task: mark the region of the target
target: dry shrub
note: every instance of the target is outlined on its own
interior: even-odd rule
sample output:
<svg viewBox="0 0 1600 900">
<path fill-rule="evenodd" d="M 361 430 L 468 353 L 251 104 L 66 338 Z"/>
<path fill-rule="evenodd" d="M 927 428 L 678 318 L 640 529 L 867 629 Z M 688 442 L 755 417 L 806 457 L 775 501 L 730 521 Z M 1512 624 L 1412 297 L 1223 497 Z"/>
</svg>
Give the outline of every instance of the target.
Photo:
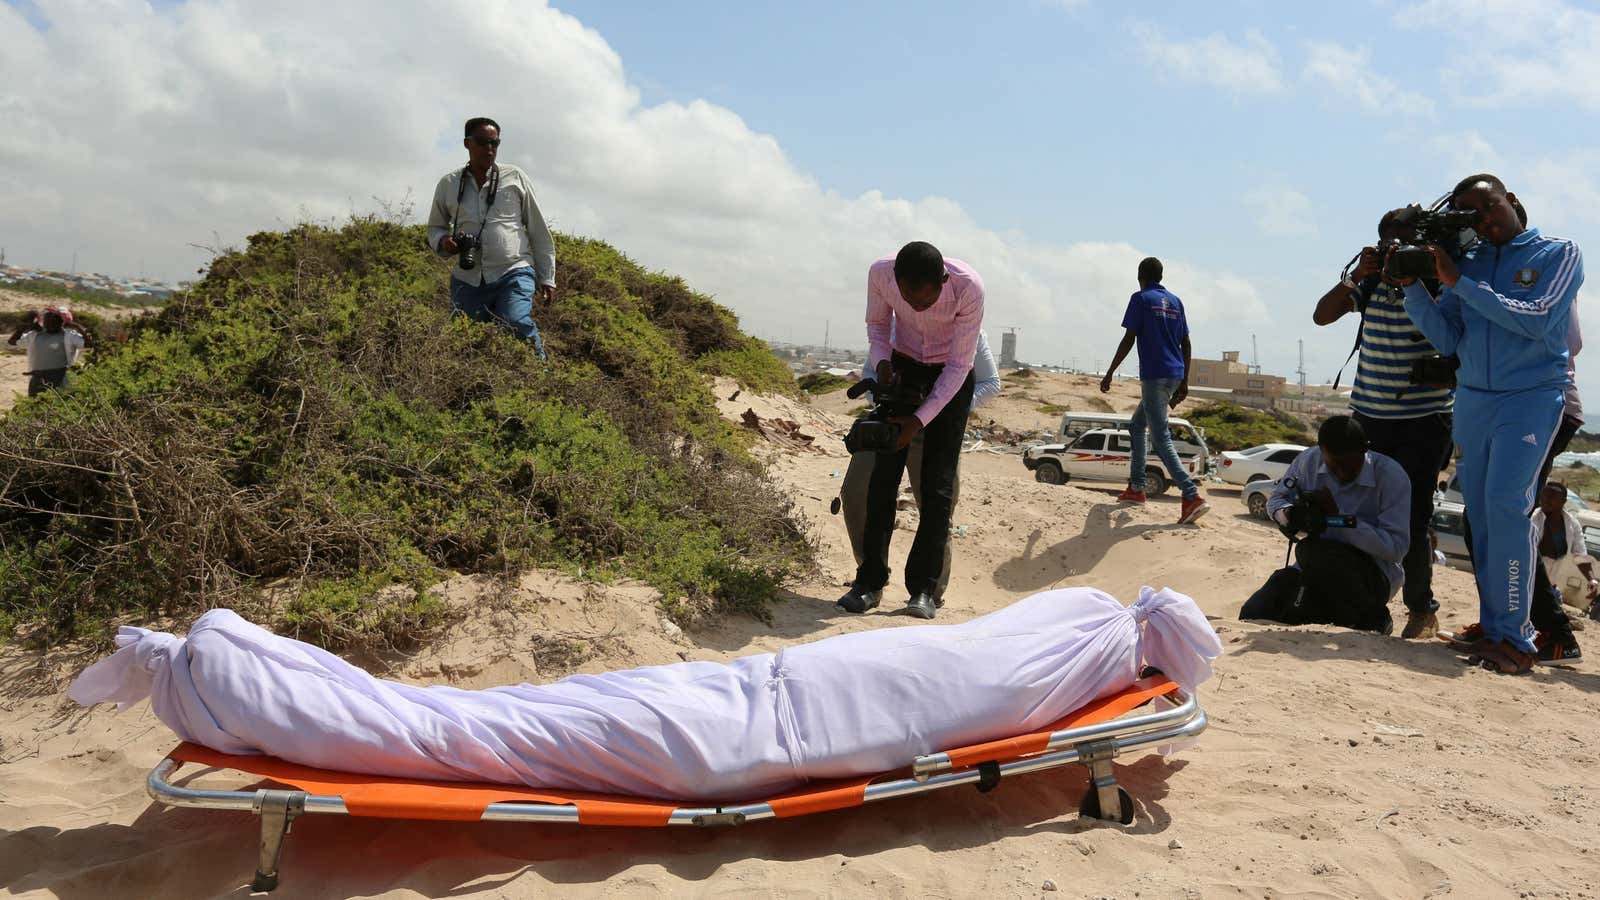
<svg viewBox="0 0 1600 900">
<path fill-rule="evenodd" d="M 246 250 L 218 257 L 204 280 L 131 328 L 131 339 L 98 356 L 69 392 L 22 403 L 0 426 L 0 625 L 47 641 L 99 628 L 106 622 L 232 604 L 324 645 L 405 644 L 436 624 L 444 608 L 426 589 L 449 571 L 505 573 L 534 563 L 634 575 L 657 584 L 680 619 L 736 607 L 761 616 L 780 579 L 811 552 L 785 499 L 716 411 L 703 374 L 705 357 L 732 354 L 759 380 L 782 384 L 789 374 L 769 353 L 763 362 L 729 313 L 671 278 L 645 272 L 602 243 L 560 238 L 564 294 L 554 307 L 535 311 L 552 355 L 548 366 L 505 332 L 448 316 L 446 265 L 426 250 L 420 228 L 363 219 L 338 230 L 311 226 L 252 236 Z M 288 581 L 287 600 L 268 602 L 259 588 Z"/>
</svg>

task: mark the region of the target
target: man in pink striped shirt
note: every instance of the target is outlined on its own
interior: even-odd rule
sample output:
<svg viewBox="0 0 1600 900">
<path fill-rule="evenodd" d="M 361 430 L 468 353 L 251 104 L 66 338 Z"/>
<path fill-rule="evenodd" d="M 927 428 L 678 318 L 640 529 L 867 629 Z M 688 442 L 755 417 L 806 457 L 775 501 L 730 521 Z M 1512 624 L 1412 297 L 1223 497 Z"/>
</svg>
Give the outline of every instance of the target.
<svg viewBox="0 0 1600 900">
<path fill-rule="evenodd" d="M 933 245 L 918 241 L 905 245 L 895 257 L 877 260 L 869 270 L 866 324 L 869 343 L 868 366 L 882 386 L 893 385 L 923 398 L 913 414 L 890 419 L 901 428 L 897 448 L 878 460 L 869 483 L 862 560 L 851 588 L 837 603 L 848 612 L 863 613 L 877 606 L 889 577 L 888 550 L 894 527 L 897 495 L 911 441 L 920 432 L 923 436 L 921 513 L 918 529 L 906 564 L 905 584 L 909 593 L 908 614 L 931 620 L 944 599 L 937 594 L 953 506 L 953 485 L 974 387 L 972 364 L 982 323 L 985 296 L 981 278 L 966 262 L 945 258 Z"/>
</svg>

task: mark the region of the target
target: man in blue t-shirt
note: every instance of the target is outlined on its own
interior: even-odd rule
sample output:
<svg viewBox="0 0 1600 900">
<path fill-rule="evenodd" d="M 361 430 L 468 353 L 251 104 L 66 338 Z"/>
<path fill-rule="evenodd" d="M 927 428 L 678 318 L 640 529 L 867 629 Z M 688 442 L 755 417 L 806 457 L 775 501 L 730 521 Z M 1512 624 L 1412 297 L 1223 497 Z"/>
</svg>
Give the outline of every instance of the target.
<svg viewBox="0 0 1600 900">
<path fill-rule="evenodd" d="M 1160 284 L 1164 266 L 1152 256 L 1141 261 L 1137 270 L 1141 290 L 1131 297 L 1121 325 L 1127 330 L 1100 385 L 1103 393 L 1110 390 L 1113 374 L 1137 342 L 1138 349 L 1142 399 L 1130 422 L 1131 453 L 1129 487 L 1117 497 L 1120 503 L 1143 504 L 1147 499 L 1144 491 L 1146 452 L 1145 435 L 1147 426 L 1156 452 L 1183 496 L 1179 524 L 1195 522 L 1210 509 L 1196 483 L 1185 471 L 1172 443 L 1167 420 L 1169 407 L 1178 405 L 1187 395 L 1187 374 L 1191 352 L 1189 332 L 1181 301 Z"/>
</svg>

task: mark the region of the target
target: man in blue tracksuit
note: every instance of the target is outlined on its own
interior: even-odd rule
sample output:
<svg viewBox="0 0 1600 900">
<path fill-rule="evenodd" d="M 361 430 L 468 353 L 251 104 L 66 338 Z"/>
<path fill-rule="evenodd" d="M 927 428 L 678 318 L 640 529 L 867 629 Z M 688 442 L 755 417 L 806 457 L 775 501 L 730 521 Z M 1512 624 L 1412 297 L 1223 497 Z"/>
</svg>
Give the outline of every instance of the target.
<svg viewBox="0 0 1600 900">
<path fill-rule="evenodd" d="M 1452 207 L 1477 212 L 1476 232 L 1481 239 L 1458 260 L 1433 247 L 1442 291 L 1436 300 L 1417 282 L 1406 283 L 1406 313 L 1439 352 L 1460 357 L 1453 439 L 1463 448 L 1458 473 L 1473 538 L 1483 637 L 1473 648 L 1474 657 L 1488 667 L 1507 672 L 1526 671 L 1536 654 L 1529 614 L 1537 560 L 1532 524 L 1527 517 L 1545 455 L 1561 420 L 1568 359 L 1567 338 L 1571 307 L 1583 280 L 1581 252 L 1572 241 L 1546 237 L 1520 222 L 1516 197 L 1493 175 L 1474 175 L 1460 182 L 1451 196 Z"/>
</svg>

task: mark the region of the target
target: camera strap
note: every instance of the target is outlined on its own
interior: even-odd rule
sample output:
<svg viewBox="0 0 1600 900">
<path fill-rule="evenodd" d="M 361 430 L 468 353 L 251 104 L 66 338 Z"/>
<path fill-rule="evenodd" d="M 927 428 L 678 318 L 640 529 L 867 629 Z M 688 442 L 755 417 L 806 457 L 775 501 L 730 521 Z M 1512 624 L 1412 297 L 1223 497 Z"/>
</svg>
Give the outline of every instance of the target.
<svg viewBox="0 0 1600 900">
<path fill-rule="evenodd" d="M 491 170 L 489 183 L 489 197 L 484 209 L 482 218 L 475 238 L 481 243 L 481 236 L 498 192 L 499 182 L 499 168 L 497 164 Z M 452 236 L 457 233 L 461 208 L 465 195 L 466 186 L 472 177 L 469 165 L 462 169 L 458 185 L 458 191 L 455 208 L 453 212 L 450 231 Z"/>
<path fill-rule="evenodd" d="M 1365 314 L 1368 304 L 1366 300 L 1370 287 L 1365 279 L 1358 288 L 1352 291 L 1352 296 L 1356 303 L 1358 314 L 1358 328 L 1353 347 L 1337 374 L 1333 384 L 1333 390 L 1337 392 L 1341 380 L 1343 371 L 1360 350 L 1365 322 Z"/>
</svg>

